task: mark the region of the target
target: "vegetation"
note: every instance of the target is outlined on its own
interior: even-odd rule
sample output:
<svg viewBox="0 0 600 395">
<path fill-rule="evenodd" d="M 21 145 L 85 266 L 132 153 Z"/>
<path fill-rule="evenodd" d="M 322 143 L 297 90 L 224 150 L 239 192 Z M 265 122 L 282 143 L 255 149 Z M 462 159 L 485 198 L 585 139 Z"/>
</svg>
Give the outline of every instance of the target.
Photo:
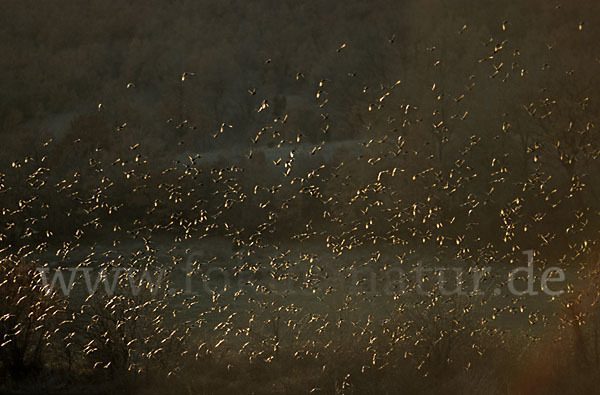
<svg viewBox="0 0 600 395">
<path fill-rule="evenodd" d="M 600 207 L 598 104 L 600 56 L 599 5 L 591 0 L 558 5 L 540 1 L 480 3 L 472 1 L 281 2 L 266 0 L 250 2 L 173 0 L 24 2 L 3 3 L 1 20 L 0 140 L 0 391 L 10 393 L 409 393 L 592 393 L 600 365 L 598 295 Z M 524 251 L 534 250 L 537 288 L 542 270 L 556 265 L 568 273 L 560 296 L 508 295 L 506 273 L 525 262 Z M 471 284 L 484 266 L 494 269 L 482 277 L 482 291 L 447 295 L 437 278 L 458 268 L 465 274 L 464 284 Z M 428 278 L 416 278 L 422 260 L 427 260 Z M 67 293 L 57 274 L 75 280 Z"/>
</svg>

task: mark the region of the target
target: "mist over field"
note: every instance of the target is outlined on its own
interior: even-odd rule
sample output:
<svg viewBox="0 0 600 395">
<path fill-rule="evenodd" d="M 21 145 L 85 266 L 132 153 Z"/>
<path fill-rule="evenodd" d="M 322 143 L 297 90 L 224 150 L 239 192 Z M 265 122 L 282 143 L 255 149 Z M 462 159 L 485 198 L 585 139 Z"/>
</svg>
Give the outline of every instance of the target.
<svg viewBox="0 0 600 395">
<path fill-rule="evenodd" d="M 600 3 L 586 0 L 567 2 L 519 1 L 320 1 L 90 0 L 0 1 L 0 392 L 10 394 L 482 394 L 596 394 L 600 371 L 600 245 L 600 150 L 598 93 L 600 88 Z"/>
</svg>

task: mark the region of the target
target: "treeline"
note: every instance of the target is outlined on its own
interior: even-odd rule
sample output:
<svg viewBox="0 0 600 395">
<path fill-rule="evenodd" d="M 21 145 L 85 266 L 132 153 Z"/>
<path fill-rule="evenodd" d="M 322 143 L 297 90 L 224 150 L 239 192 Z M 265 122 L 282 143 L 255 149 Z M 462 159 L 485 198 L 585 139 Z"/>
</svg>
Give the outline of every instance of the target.
<svg viewBox="0 0 600 395">
<path fill-rule="evenodd" d="M 326 139 L 343 139 L 362 136 L 364 126 L 370 125 L 368 106 L 375 103 L 397 80 L 403 82 L 385 102 L 388 111 L 398 104 L 411 104 L 427 113 L 437 108 L 446 123 L 458 108 L 479 107 L 470 114 L 468 127 L 461 125 L 457 133 L 467 129 L 480 135 L 499 123 L 507 112 L 515 130 L 520 107 L 544 97 L 572 92 L 593 87 L 597 53 L 597 26 L 584 20 L 598 12 L 593 1 L 557 6 L 538 1 L 520 5 L 505 1 L 475 8 L 468 2 L 339 2 L 212 2 L 181 0 L 130 2 L 109 1 L 84 3 L 74 1 L 4 4 L 2 19 L 2 99 L 0 117 L 5 136 L 39 128 L 62 134 L 75 117 L 97 111 L 98 104 L 102 103 L 102 120 L 110 129 L 127 122 L 127 127 L 171 152 L 182 139 L 188 151 L 206 151 L 218 146 L 248 142 L 264 127 L 273 127 L 289 140 L 299 135 L 316 143 L 325 138 L 320 131 L 329 125 Z M 289 115 L 284 126 L 272 124 L 273 119 Z M 223 123 L 234 126 L 213 139 Z M 502 69 L 490 82 L 486 78 L 495 72 L 492 64 Z M 264 100 L 271 104 L 267 111 L 257 112 Z M 435 82 L 433 94 L 427 94 Z M 455 105 L 462 93 L 465 98 Z"/>
<path fill-rule="evenodd" d="M 295 236 L 305 233 L 361 243 L 384 242 L 459 247 L 467 256 L 482 248 L 492 251 L 552 247 L 560 258 L 569 250 L 576 256 L 595 240 L 598 218 L 597 70 L 597 27 L 585 21 L 598 10 L 594 2 L 558 6 L 536 3 L 467 7 L 471 2 L 360 3 L 202 2 L 190 1 L 125 3 L 109 2 L 46 2 L 29 8 L 17 3 L 5 7 L 3 29 L 11 38 L 5 41 L 2 108 L 4 235 L 10 246 L 34 235 L 69 235 L 83 228 L 110 229 L 102 224 L 166 227 L 185 234 L 218 230 L 242 240 L 260 235 Z M 244 151 L 243 162 L 232 162 L 228 156 L 210 159 L 210 152 L 229 150 Z M 263 152 L 266 148 L 280 150 L 274 159 Z M 331 148 L 332 141 L 349 141 L 347 146 Z M 298 152 L 306 144 L 315 147 L 309 154 Z"/>
<path fill-rule="evenodd" d="M 148 377 L 169 377 L 170 390 L 227 392 L 244 390 L 258 376 L 266 392 L 364 392 L 374 389 L 440 389 L 450 382 L 458 394 L 467 382 L 476 392 L 493 381 L 501 394 L 515 375 L 506 362 L 522 356 L 521 338 L 510 339 L 490 326 L 484 312 L 468 313 L 480 301 L 434 298 L 407 307 L 393 297 L 377 304 L 360 293 L 348 295 L 343 280 L 336 291 L 318 289 L 317 275 L 325 277 L 328 267 L 317 268 L 307 252 L 286 256 L 298 240 L 349 263 L 331 271 L 344 277 L 355 264 L 357 248 L 374 254 L 365 264 L 378 268 L 379 253 L 392 251 L 398 259 L 412 254 L 455 259 L 470 265 L 521 261 L 523 250 L 536 249 L 536 263 L 588 263 L 590 295 L 596 290 L 599 218 L 599 27 L 593 23 L 600 6 L 592 1 L 556 5 L 541 1 L 480 3 L 465 0 L 431 1 L 326 2 L 149 0 L 133 1 L 5 1 L 0 14 L 0 90 L 0 345 L 0 375 L 15 388 L 39 375 L 66 377 L 79 386 L 88 380 L 123 380 L 121 392 L 131 392 Z M 52 254 L 52 265 L 79 247 L 90 266 L 96 243 L 114 246 L 121 262 L 176 264 L 175 248 L 181 241 L 213 237 L 229 240 L 237 249 L 228 264 L 243 256 L 239 273 L 260 267 L 259 248 L 282 254 L 263 263 L 275 280 L 306 271 L 311 279 L 300 285 L 313 288 L 311 303 L 331 309 L 318 317 L 308 308 L 295 306 L 286 293 L 256 287 L 238 317 L 227 309 L 235 304 L 216 295 L 195 321 L 176 322 L 170 304 L 183 303 L 176 311 L 204 308 L 179 294 L 111 295 L 98 295 L 83 307 L 45 292 L 36 269 Z M 597 369 L 596 324 L 580 329 L 581 317 L 594 317 L 595 299 L 571 288 L 564 300 L 564 319 L 554 355 L 541 351 L 537 366 L 548 367 L 538 379 L 555 378 L 560 388 L 588 390 Z M 153 256 L 151 237 L 174 236 L 165 263 Z M 374 322 L 366 306 L 388 306 L 394 314 Z M 132 254 L 118 244 L 142 237 L 145 244 Z"/>
</svg>

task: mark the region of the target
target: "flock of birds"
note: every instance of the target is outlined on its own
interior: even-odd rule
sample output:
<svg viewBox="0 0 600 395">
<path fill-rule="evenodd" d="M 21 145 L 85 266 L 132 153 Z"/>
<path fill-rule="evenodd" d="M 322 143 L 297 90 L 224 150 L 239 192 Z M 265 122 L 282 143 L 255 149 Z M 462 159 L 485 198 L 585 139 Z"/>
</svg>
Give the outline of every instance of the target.
<svg viewBox="0 0 600 395">
<path fill-rule="evenodd" d="M 590 180 L 600 151 L 590 97 L 558 98 L 543 90 L 515 114 L 503 114 L 500 126 L 477 132 L 461 125 L 477 115 L 477 98 L 470 100 L 480 85 L 481 75 L 469 75 L 464 91 L 452 95 L 437 81 L 423 89 L 424 96 L 432 92 L 431 107 L 406 103 L 401 80 L 362 89 L 363 113 L 362 140 L 331 140 L 328 85 L 338 76 L 319 77 L 314 88 L 315 109 L 321 116 L 320 142 L 310 144 L 299 130 L 290 134 L 288 113 L 272 118 L 240 148 L 223 147 L 224 156 L 189 151 L 164 160 L 145 150 L 144 141 L 130 141 L 127 121 L 119 121 L 111 136 L 121 147 L 89 146 L 85 134 L 70 141 L 50 140 L 24 158 L 15 158 L 0 176 L 2 265 L 0 315 L 0 356 L 4 357 L 39 340 L 40 348 L 59 349 L 70 365 L 80 352 L 90 369 L 121 369 L 142 373 L 160 366 L 170 376 L 181 374 L 183 360 L 232 355 L 226 369 L 234 369 L 239 360 L 270 364 L 286 355 L 299 361 L 317 361 L 321 373 L 339 375 L 341 389 L 357 375 L 409 365 L 425 376 L 439 373 L 451 365 L 469 370 L 488 350 L 524 331 L 533 343 L 552 332 L 583 279 L 574 279 L 564 298 L 530 299 L 489 293 L 490 288 L 502 285 L 504 271 L 524 262 L 522 250 L 536 248 L 542 267 L 550 258 L 577 270 L 576 262 L 590 259 L 597 250 L 598 207 L 590 203 L 596 191 Z M 491 64 L 487 80 L 524 79 L 528 72 L 519 62 L 520 51 L 507 39 L 491 39 L 483 44 L 486 55 L 473 64 Z M 444 295 L 437 280 L 443 271 L 457 266 L 466 273 L 462 284 L 467 287 L 479 266 L 500 267 L 484 279 L 485 292 Z M 47 279 L 60 272 L 75 279 L 73 291 L 66 297 L 55 280 L 53 289 L 41 283 L 40 267 L 48 269 Z M 426 278 L 428 292 L 420 293 L 413 274 L 422 259 L 433 269 Z M 250 87 L 247 94 L 258 97 L 256 111 L 267 118 L 272 110 L 268 98 L 260 98 L 260 87 Z M 333 362 L 336 355 L 359 360 L 360 372 L 347 372 Z M 239 128 L 224 122 L 212 136 L 217 140 L 226 133 L 240 133 Z M 168 127 L 197 130 L 190 120 L 168 121 Z M 560 115 L 566 105 L 579 117 L 564 124 Z M 180 76 L 182 85 L 201 74 L 187 71 Z M 88 295 L 85 286 L 97 281 L 97 291 Z M 352 44 L 344 42 L 335 50 L 342 55 Z M 293 78 L 308 81 L 309 72 L 298 72 Z M 360 72 L 351 71 L 339 78 L 360 78 Z M 84 153 L 74 163 L 65 152 Z M 457 31 L 461 37 L 469 31 L 466 24 Z M 510 30 L 511 22 L 503 21 L 502 32 Z M 582 266 L 587 276 L 594 276 L 588 266 Z M 433 71 L 441 59 L 432 57 Z M 134 82 L 125 85 L 135 92 Z"/>
</svg>

